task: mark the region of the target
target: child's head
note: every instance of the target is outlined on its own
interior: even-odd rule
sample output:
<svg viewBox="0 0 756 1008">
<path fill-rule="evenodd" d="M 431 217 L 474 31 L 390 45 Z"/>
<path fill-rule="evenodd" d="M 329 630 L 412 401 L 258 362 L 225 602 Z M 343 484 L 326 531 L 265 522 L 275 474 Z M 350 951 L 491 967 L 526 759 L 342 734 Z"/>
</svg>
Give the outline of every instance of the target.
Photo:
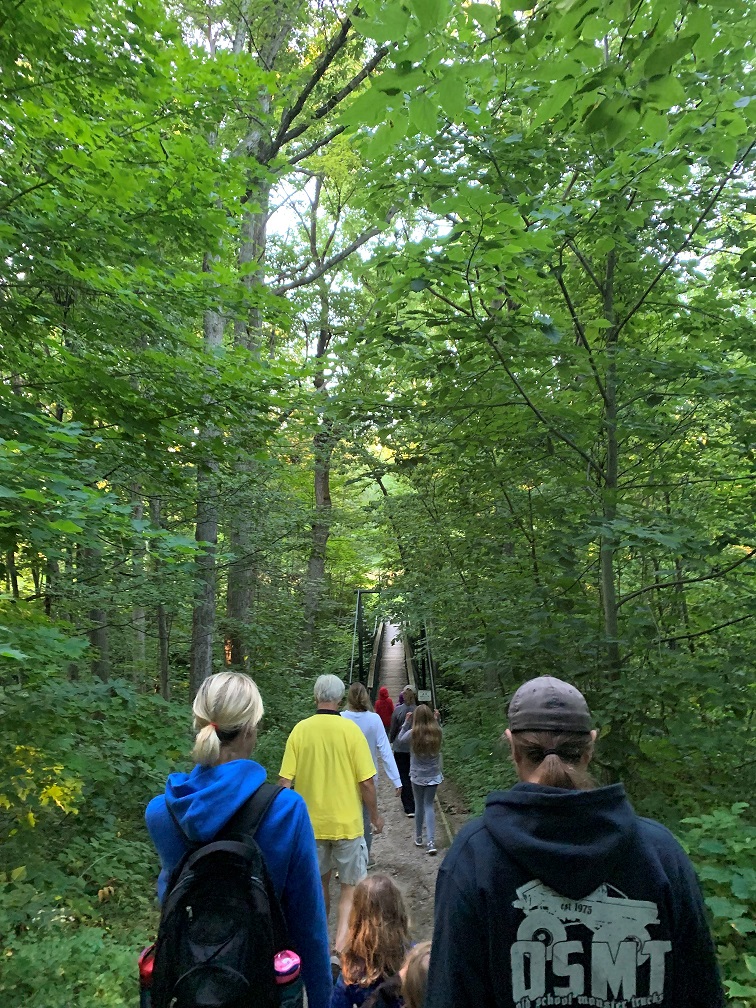
<svg viewBox="0 0 756 1008">
<path fill-rule="evenodd" d="M 363 879 L 355 888 L 346 944 L 342 954 L 342 972 L 345 983 L 367 986 L 380 979 L 396 974 L 402 965 L 409 944 L 408 917 L 401 892 L 391 878 L 381 873 Z"/>
<path fill-rule="evenodd" d="M 405 1008 L 422 1008 L 425 1000 L 431 945 L 431 941 L 425 941 L 414 946 L 409 953 L 401 969 L 402 983 L 402 996 Z"/>
</svg>

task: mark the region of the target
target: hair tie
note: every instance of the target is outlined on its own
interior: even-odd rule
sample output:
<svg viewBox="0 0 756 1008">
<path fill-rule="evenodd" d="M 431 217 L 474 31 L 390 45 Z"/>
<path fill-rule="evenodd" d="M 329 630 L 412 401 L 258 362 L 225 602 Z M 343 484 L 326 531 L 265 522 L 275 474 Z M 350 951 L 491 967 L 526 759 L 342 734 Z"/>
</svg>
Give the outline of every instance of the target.
<svg viewBox="0 0 756 1008">
<path fill-rule="evenodd" d="M 548 756 L 553 755 L 557 756 L 561 758 L 559 753 L 558 750 L 554 749 L 547 749 L 549 750 L 544 750 L 544 759 Z"/>
<path fill-rule="evenodd" d="M 218 726 L 217 724 L 213 722 L 209 722 L 209 726 L 213 728 L 217 733 L 218 730 Z"/>
</svg>

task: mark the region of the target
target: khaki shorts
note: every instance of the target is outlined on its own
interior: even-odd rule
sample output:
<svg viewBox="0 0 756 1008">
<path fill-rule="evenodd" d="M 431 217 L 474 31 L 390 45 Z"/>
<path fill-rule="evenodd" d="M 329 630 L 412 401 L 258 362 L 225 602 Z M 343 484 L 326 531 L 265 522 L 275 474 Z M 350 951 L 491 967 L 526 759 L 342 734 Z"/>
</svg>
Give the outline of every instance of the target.
<svg viewBox="0 0 756 1008">
<path fill-rule="evenodd" d="M 335 868 L 339 874 L 339 881 L 346 885 L 355 885 L 367 876 L 368 853 L 364 835 L 353 839 L 331 840 L 316 840 L 320 875 L 323 876 Z"/>
</svg>

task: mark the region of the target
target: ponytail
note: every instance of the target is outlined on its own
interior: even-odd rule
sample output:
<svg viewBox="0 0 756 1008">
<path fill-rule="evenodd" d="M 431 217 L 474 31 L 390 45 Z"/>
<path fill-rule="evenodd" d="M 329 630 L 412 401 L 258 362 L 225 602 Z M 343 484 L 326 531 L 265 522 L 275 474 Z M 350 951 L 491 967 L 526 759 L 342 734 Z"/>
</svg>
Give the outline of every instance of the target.
<svg viewBox="0 0 756 1008">
<path fill-rule="evenodd" d="M 592 754 L 593 740 L 591 733 L 558 733 L 543 731 L 521 731 L 512 733 L 513 754 L 517 763 L 523 761 L 531 767 L 528 778 L 532 783 L 568 790 L 592 790 L 595 786 L 593 779 L 581 765 L 586 754 Z"/>
<path fill-rule="evenodd" d="M 214 766 L 218 764 L 220 753 L 220 742 L 216 729 L 213 724 L 208 723 L 200 729 L 196 736 L 192 754 L 194 762 L 203 766 Z"/>
</svg>

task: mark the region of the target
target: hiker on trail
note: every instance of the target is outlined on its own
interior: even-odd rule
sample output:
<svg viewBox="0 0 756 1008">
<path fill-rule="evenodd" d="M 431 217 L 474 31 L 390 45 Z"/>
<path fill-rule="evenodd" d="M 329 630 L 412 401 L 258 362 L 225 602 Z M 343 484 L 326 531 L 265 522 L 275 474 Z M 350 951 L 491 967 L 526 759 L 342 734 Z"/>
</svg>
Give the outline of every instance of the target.
<svg viewBox="0 0 756 1008">
<path fill-rule="evenodd" d="M 379 688 L 379 695 L 375 705 L 375 711 L 380 717 L 387 733 L 390 729 L 392 716 L 394 711 L 394 704 L 390 697 L 387 687 L 383 686 Z"/>
<path fill-rule="evenodd" d="M 621 783 L 597 788 L 587 773 L 596 737 L 587 703 L 576 687 L 546 675 L 526 683 L 516 691 L 509 706 L 507 738 L 520 782 L 509 790 L 490 793 L 482 817 L 467 824 L 456 837 L 437 878 L 435 925 L 425 1008 L 495 1008 L 541 1004 L 662 1006 L 666 1008 L 721 1008 L 725 1003 L 702 899 L 693 868 L 674 836 L 661 824 L 635 815 Z"/>
<path fill-rule="evenodd" d="M 363 1008 L 423 1008 L 425 999 L 431 944 L 429 940 L 417 944 L 410 949 L 399 972 L 382 983 L 363 1004 Z"/>
<path fill-rule="evenodd" d="M 204 680 L 193 703 L 196 738 L 192 755 L 196 764 L 190 774 L 179 772 L 169 775 L 164 793 L 151 800 L 146 809 L 147 829 L 160 857 L 161 869 L 158 881 L 158 895 L 162 904 L 166 899 L 170 875 L 189 851 L 212 840 L 251 805 L 266 779 L 266 770 L 251 758 L 264 705 L 254 681 L 242 673 L 221 672 Z M 298 794 L 266 785 L 273 797 L 254 834 L 284 916 L 288 937 L 288 948 L 298 953 L 309 1004 L 316 1008 L 328 1008 L 332 989 L 326 916 L 314 837 L 305 802 Z"/>
<path fill-rule="evenodd" d="M 405 722 L 407 714 L 414 711 L 416 706 L 415 691 L 408 685 L 403 691 L 404 702 L 397 705 L 394 711 L 389 732 L 389 739 L 392 745 L 397 766 L 399 771 L 402 787 L 401 798 L 404 811 L 407 816 L 411 818 L 415 816 L 415 805 L 410 778 L 410 742 L 408 737 L 402 741 L 398 740 L 399 733 Z"/>
<path fill-rule="evenodd" d="M 400 972 L 402 983 L 402 996 L 405 1008 L 423 1008 L 425 1002 L 431 945 L 431 941 L 419 942 L 410 952 Z"/>
<path fill-rule="evenodd" d="M 408 917 L 402 894 L 396 884 L 388 875 L 378 874 L 364 880 L 356 887 L 345 944 L 341 956 L 341 972 L 333 992 L 331 1008 L 358 1008 L 389 979 L 398 975 L 410 946 Z M 396 983 L 389 999 L 389 1008 L 400 1008 L 401 1003 Z"/>
<path fill-rule="evenodd" d="M 383 723 L 377 713 L 371 710 L 370 696 L 365 686 L 357 681 L 350 685 L 347 695 L 347 709 L 342 712 L 342 716 L 355 723 L 363 733 L 368 743 L 374 764 L 377 770 L 379 755 L 385 771 L 399 796 L 401 792 L 401 782 L 396 764 Z M 372 834 L 369 807 L 363 802 L 363 817 L 364 833 L 368 854 L 368 867 L 373 866 L 370 857 Z M 377 789 L 378 777 L 373 778 Z"/>
<path fill-rule="evenodd" d="M 339 716 L 339 706 L 344 694 L 344 683 L 334 675 L 320 675 L 313 690 L 318 712 L 295 726 L 288 738 L 280 771 L 279 783 L 287 787 L 293 786 L 306 802 L 315 834 L 321 880 L 327 914 L 330 907 L 329 885 L 333 868 L 338 872 L 340 887 L 337 928 L 331 964 L 337 967 L 345 939 L 355 886 L 367 875 L 367 849 L 363 833 L 362 802 L 367 805 L 372 825 L 378 834 L 382 831 L 384 822 L 378 811 L 375 783 L 376 768 L 365 737 L 355 723 Z"/>
<path fill-rule="evenodd" d="M 416 813 L 415 820 L 415 845 L 422 848 L 424 825 L 427 844 L 427 854 L 435 856 L 437 852 L 435 842 L 435 816 L 434 801 L 438 786 L 443 780 L 441 755 L 442 733 L 438 721 L 438 712 L 434 712 L 426 704 L 421 704 L 412 712 L 408 712 L 397 739 L 401 743 L 408 739 L 410 743 L 410 779 L 413 792 Z"/>
</svg>

